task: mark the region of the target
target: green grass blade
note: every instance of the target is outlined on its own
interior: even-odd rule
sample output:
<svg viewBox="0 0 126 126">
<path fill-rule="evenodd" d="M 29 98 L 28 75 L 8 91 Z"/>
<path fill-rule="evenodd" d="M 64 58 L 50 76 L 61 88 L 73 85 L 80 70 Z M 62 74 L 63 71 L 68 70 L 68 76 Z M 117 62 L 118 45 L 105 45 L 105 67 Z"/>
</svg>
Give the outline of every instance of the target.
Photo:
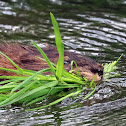
<svg viewBox="0 0 126 126">
<path fill-rule="evenodd" d="M 26 80 L 24 79 L 29 78 L 27 77 L 15 76 L 0 76 L 0 79 L 19 79 Z"/>
<path fill-rule="evenodd" d="M 49 106 L 54 105 L 58 103 L 67 98 L 77 94 L 83 91 L 85 88 L 84 89 L 77 91 L 73 93 L 71 93 L 55 101 L 50 103 L 50 104 L 36 108 L 32 109 L 28 109 L 27 111 L 35 110 L 42 109 Z"/>
<path fill-rule="evenodd" d="M 97 75 L 96 73 L 95 75 L 90 83 L 90 87 L 92 90 L 94 82 L 94 81 Z"/>
<path fill-rule="evenodd" d="M 69 83 L 69 82 L 73 82 L 74 83 L 75 82 L 75 83 L 79 83 L 84 85 L 88 84 L 87 81 L 82 81 L 82 78 L 81 77 L 77 77 L 77 76 L 69 72 L 67 72 L 66 70 L 63 69 L 63 75 L 64 77 L 62 77 L 62 81 L 65 81 Z M 53 66 L 57 66 L 54 63 L 51 62 L 51 63 Z M 46 60 L 40 57 L 38 57 L 39 59 Z M 84 79 L 87 80 L 87 79 L 83 77 Z M 65 78 L 64 78 L 65 77 Z"/>
<path fill-rule="evenodd" d="M 11 62 L 18 70 L 22 72 L 22 69 L 16 64 L 6 55 L 0 51 L 0 55 L 1 54 Z"/>
<path fill-rule="evenodd" d="M 35 102 L 38 102 L 43 99 L 42 98 L 46 98 L 48 95 L 55 95 L 57 93 L 63 90 L 62 88 L 53 87 L 53 89 L 51 88 L 51 90 L 49 88 L 42 90 L 41 95 L 42 97 L 39 97 L 40 98 L 36 97 L 37 98 L 31 101 L 31 99 L 30 100 L 28 99 L 28 101 L 25 102 L 29 102 L 28 104 L 25 105 L 28 106 L 35 103 Z M 42 95 L 43 95 L 43 96 Z M 30 101 L 30 102 L 29 101 Z"/>
<path fill-rule="evenodd" d="M 27 104 L 25 105 L 28 106 L 37 102 L 38 102 L 43 99 L 46 98 L 46 94 L 45 96 L 40 97 L 33 100 Z"/>
<path fill-rule="evenodd" d="M 73 64 L 75 64 L 75 67 L 76 65 L 78 75 L 82 76 L 81 75 L 79 71 L 79 69 L 77 65 L 76 61 L 72 60 L 71 63 L 71 71 L 73 71 Z"/>
<path fill-rule="evenodd" d="M 50 14 L 51 18 L 54 29 L 55 36 L 55 40 L 59 55 L 59 57 L 56 69 L 56 75 L 57 75 L 59 80 L 61 80 L 62 75 L 63 71 L 64 63 L 64 49 L 61 37 L 59 27 L 57 22 L 53 14 L 51 12 Z"/>
<path fill-rule="evenodd" d="M 54 66 L 51 64 L 51 62 L 43 51 L 34 41 L 33 44 L 38 50 L 44 58 L 48 64 L 50 68 L 55 76 L 57 78 Z"/>
<path fill-rule="evenodd" d="M 109 73 L 115 71 L 117 69 L 116 65 L 119 60 L 120 60 L 123 55 L 122 53 L 121 56 L 117 59 L 118 60 L 110 63 L 106 63 L 104 66 L 104 73 Z"/>
<path fill-rule="evenodd" d="M 1 85 L 2 84 L 6 84 L 11 82 L 11 80 L 3 80 L 5 81 L 1 81 L 0 84 Z M 13 83 L 13 80 L 12 81 Z"/>
<path fill-rule="evenodd" d="M 39 87 L 34 89 L 29 92 L 24 93 L 20 98 L 21 99 L 17 99 L 20 100 L 26 98 L 26 99 L 30 99 L 35 98 L 46 94 L 42 92 L 45 92 L 42 90 L 48 89 L 46 88 L 51 88 L 57 85 L 58 83 L 58 81 L 52 81 L 50 82 L 45 85 L 43 85 Z"/>
<path fill-rule="evenodd" d="M 2 88 L 3 89 L 6 91 L 6 89 L 10 89 L 10 90 L 18 85 L 18 83 L 22 81 L 21 79 L 16 79 L 12 80 L 9 80 L 8 83 L 4 84 L 5 85 L 0 86 L 0 92 Z M 6 80 L 5 82 L 7 82 Z M 10 91 L 9 92 L 10 94 Z"/>
<path fill-rule="evenodd" d="M 67 85 L 62 84 L 61 86 L 54 87 L 57 88 L 63 88 L 61 89 L 69 88 L 67 89 L 72 88 L 82 87 L 78 84 L 65 84 Z"/>
<path fill-rule="evenodd" d="M 82 99 L 84 100 L 88 99 L 92 94 L 93 96 L 94 91 L 95 93 L 96 87 L 96 85 L 94 89 L 94 90 L 89 94 Z"/>
<path fill-rule="evenodd" d="M 37 72 L 36 73 L 29 77 L 18 85 L 18 86 L 12 89 L 11 93 L 21 88 L 22 87 L 24 87 L 22 86 L 26 84 L 39 74 L 44 71 L 42 70 L 41 70 Z"/>
<path fill-rule="evenodd" d="M 122 53 L 121 56 L 116 60 L 118 61 L 115 61 L 114 65 L 116 65 L 123 55 Z"/>
<path fill-rule="evenodd" d="M 27 76 L 32 75 L 36 73 L 36 71 L 30 70 L 28 70 L 22 69 L 22 72 L 21 72 L 18 70 L 16 70 L 5 68 L 0 67 L 0 71 L 1 70 L 12 72 L 18 74 L 24 75 Z M 43 70 L 42 73 L 46 72 L 50 72 L 51 69 L 49 68 L 45 69 L 41 69 Z M 40 74 L 40 76 L 45 76 L 41 74 Z M 37 74 L 37 76 L 38 76 L 38 75 Z"/>
<path fill-rule="evenodd" d="M 32 85 L 36 83 L 37 79 L 36 81 L 31 82 L 28 86 L 13 94 L 8 98 L 2 102 L 1 101 L 0 106 L 4 106 L 15 103 L 15 102 L 19 101 L 19 97 L 23 95 Z"/>
</svg>

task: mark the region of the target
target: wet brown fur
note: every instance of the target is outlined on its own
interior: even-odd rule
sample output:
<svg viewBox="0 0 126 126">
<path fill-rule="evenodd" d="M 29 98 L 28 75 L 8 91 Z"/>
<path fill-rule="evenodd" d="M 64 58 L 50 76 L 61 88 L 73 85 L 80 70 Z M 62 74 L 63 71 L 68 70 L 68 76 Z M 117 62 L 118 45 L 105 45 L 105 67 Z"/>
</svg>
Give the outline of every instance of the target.
<svg viewBox="0 0 126 126">
<path fill-rule="evenodd" d="M 49 68 L 47 63 L 44 61 L 36 57 L 42 57 L 38 50 L 35 48 L 31 46 L 29 46 L 18 44 L 0 44 L 0 51 L 1 51 L 14 61 L 17 65 L 23 69 L 33 70 L 37 71 L 44 68 Z M 90 82 L 96 74 L 95 82 L 96 81 L 98 81 L 102 79 L 103 75 L 103 68 L 100 64 L 89 58 L 85 56 L 71 52 L 65 51 L 64 54 L 64 70 L 65 68 L 68 72 L 70 69 L 70 64 L 72 60 L 75 60 L 78 66 L 80 72 L 82 76 L 86 77 Z M 58 60 L 58 53 L 56 47 L 46 44 L 46 46 L 43 50 L 51 61 L 56 64 Z M 0 55 L 0 67 L 2 67 L 12 69 L 16 69 L 4 56 Z M 0 70 L 0 76 L 5 76 L 3 75 L 12 76 L 17 75 L 14 73 L 12 73 L 5 71 Z M 75 66 L 74 69 L 76 70 Z"/>
</svg>

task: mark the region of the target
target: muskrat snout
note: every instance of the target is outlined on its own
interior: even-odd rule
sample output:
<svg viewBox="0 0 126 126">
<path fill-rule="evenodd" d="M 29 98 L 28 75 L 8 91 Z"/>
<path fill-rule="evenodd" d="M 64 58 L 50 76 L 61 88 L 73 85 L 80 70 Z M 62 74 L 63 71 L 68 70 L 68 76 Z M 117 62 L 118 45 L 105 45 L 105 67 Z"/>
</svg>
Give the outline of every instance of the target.
<svg viewBox="0 0 126 126">
<path fill-rule="evenodd" d="M 95 77 L 94 81 L 99 81 L 103 79 L 103 68 L 104 70 L 103 66 L 99 65 L 101 64 L 96 65 L 95 63 L 95 68 L 92 68 L 93 66 L 94 65 L 90 66 L 92 65 L 87 65 L 87 67 L 79 67 L 78 65 L 79 70 L 81 75 L 90 81 L 93 81 L 91 80 Z M 97 66 L 97 67 L 96 68 L 96 66 Z"/>
<path fill-rule="evenodd" d="M 85 76 L 87 80 L 88 78 L 89 81 L 93 81 L 91 80 L 95 77 L 94 81 L 99 81 L 103 79 L 103 75 L 100 75 L 99 77 L 98 73 L 95 73 L 95 74 L 89 71 L 87 72 L 81 72 L 81 74 L 84 78 Z"/>
</svg>

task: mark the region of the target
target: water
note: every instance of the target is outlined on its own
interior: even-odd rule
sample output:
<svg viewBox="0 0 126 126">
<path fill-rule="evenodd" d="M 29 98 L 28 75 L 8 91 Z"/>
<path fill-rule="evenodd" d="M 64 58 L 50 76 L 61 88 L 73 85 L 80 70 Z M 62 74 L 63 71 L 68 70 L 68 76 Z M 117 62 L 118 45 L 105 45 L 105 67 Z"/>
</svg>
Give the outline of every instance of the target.
<svg viewBox="0 0 126 126">
<path fill-rule="evenodd" d="M 126 25 L 126 20 L 125 9 L 125 4 L 119 8 L 114 9 L 108 7 L 106 9 L 94 7 L 81 1 L 80 2 L 60 0 L 34 0 L 30 1 L 26 0 L 8 0 L 7 2 L 3 1 L 0 1 L 0 42 L 18 42 L 24 44 L 31 44 L 32 41 L 36 41 L 41 47 L 41 42 L 46 42 L 51 44 L 55 44 L 54 39 L 54 35 L 52 25 L 50 21 L 49 12 L 52 12 L 55 16 L 59 24 L 64 45 L 66 50 L 74 51 L 80 53 L 87 55 L 99 62 L 102 63 L 110 62 L 116 60 L 122 53 L 124 54 L 122 58 L 118 64 L 118 70 L 114 73 L 119 73 L 121 76 L 115 76 L 108 80 L 104 80 L 102 84 L 98 86 L 95 94 L 87 100 L 83 101 L 82 99 L 86 93 L 84 92 L 79 95 L 68 98 L 56 105 L 41 110 L 26 112 L 24 107 L 18 106 L 14 106 L 0 109 L 0 126 L 24 126 L 55 125 L 59 126 L 60 125 L 65 126 L 69 125 L 76 126 L 91 126 L 93 125 L 104 126 L 108 125 L 113 126 L 118 126 L 116 125 L 125 126 L 126 124 L 126 68 Z"/>
</svg>

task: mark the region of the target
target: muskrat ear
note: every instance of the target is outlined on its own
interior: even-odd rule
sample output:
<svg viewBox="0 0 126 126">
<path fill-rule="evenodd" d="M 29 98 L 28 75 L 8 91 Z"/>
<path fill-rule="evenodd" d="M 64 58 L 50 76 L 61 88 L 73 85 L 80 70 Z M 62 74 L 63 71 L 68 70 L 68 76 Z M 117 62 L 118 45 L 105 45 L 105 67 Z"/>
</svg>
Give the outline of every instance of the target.
<svg viewBox="0 0 126 126">
<path fill-rule="evenodd" d="M 64 56 L 64 65 L 69 64 L 70 64 L 70 58 L 68 56 Z"/>
<path fill-rule="evenodd" d="M 64 56 L 64 60 L 66 61 L 70 61 L 70 60 L 69 56 Z"/>
</svg>

